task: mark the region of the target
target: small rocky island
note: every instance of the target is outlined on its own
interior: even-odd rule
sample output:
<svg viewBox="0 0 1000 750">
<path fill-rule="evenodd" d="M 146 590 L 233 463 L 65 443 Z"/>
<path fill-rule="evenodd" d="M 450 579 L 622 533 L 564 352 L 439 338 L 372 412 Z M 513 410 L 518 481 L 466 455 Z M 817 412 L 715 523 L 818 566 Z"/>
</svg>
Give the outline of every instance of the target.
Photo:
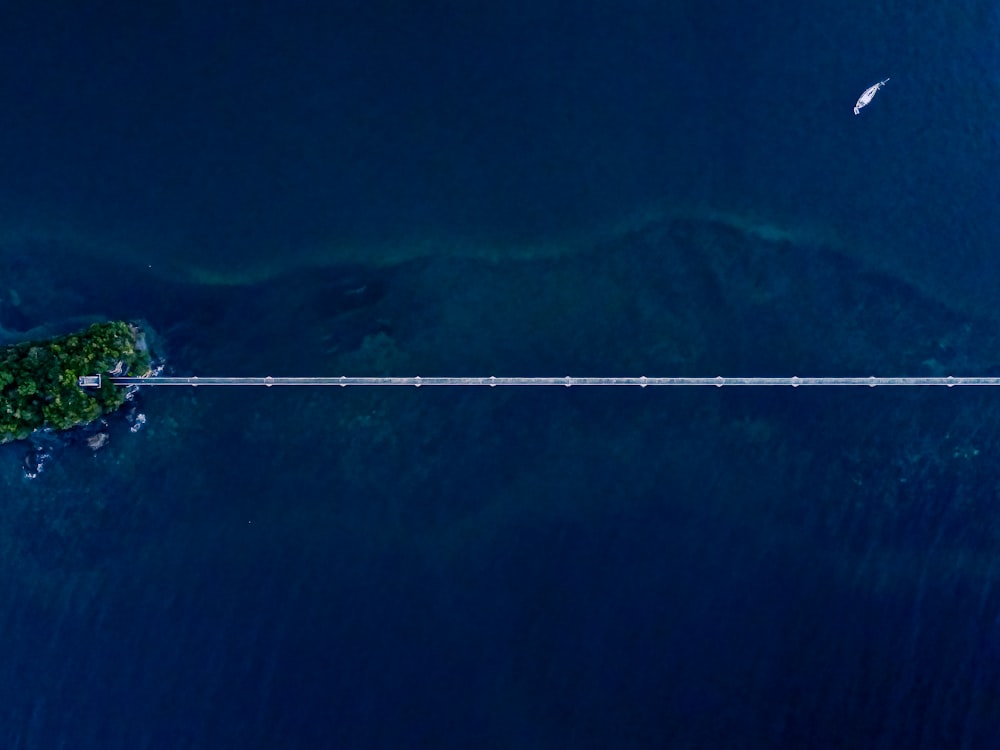
<svg viewBox="0 0 1000 750">
<path fill-rule="evenodd" d="M 150 372 L 150 357 L 143 334 L 137 327 L 122 320 L 93 324 L 84 331 L 42 341 L 28 341 L 0 348 L 0 443 L 25 438 L 38 429 L 64 430 L 96 420 L 103 414 L 118 409 L 125 402 L 126 390 L 104 379 L 100 388 L 82 388 L 77 384 L 80 376 L 111 372 L 140 376 Z"/>
</svg>

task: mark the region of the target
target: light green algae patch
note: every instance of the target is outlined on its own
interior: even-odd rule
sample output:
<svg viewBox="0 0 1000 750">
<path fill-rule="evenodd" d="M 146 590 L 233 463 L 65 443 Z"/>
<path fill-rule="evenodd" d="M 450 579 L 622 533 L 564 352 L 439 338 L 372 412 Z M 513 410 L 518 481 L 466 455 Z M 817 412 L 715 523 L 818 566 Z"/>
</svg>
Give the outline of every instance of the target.
<svg viewBox="0 0 1000 750">
<path fill-rule="evenodd" d="M 120 373 L 140 376 L 150 372 L 150 358 L 142 334 L 137 328 L 121 321 L 94 324 L 82 332 L 42 341 L 28 341 L 0 348 L 0 443 L 23 438 L 40 429 L 64 430 L 94 421 L 103 414 L 118 409 L 125 401 L 126 389 L 104 380 L 100 388 L 81 389 L 77 383 L 79 376 L 110 372 L 121 363 Z"/>
</svg>

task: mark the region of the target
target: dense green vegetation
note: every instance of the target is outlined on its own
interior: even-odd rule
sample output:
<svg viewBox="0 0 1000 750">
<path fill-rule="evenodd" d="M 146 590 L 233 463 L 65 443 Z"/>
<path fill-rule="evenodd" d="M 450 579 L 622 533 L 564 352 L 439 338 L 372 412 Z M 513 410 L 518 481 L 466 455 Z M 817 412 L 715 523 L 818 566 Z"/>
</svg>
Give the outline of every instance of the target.
<svg viewBox="0 0 1000 750">
<path fill-rule="evenodd" d="M 123 321 L 95 324 L 81 332 L 44 341 L 25 342 L 0 348 L 0 442 L 23 438 L 40 428 L 66 429 L 93 421 L 106 412 L 118 409 L 125 400 L 125 389 L 103 380 L 101 388 L 83 389 L 77 385 L 78 376 L 105 373 L 114 368 L 119 361 L 123 363 L 123 374 L 145 375 L 150 369 L 149 356 L 137 329 Z"/>
</svg>

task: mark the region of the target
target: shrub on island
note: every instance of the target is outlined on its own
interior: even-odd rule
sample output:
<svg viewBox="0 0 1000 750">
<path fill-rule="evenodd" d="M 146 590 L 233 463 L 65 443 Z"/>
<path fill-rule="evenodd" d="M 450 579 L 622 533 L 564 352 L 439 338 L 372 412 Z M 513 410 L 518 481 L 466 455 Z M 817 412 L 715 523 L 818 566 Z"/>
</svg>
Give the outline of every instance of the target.
<svg viewBox="0 0 1000 750">
<path fill-rule="evenodd" d="M 121 320 L 92 325 L 84 331 L 43 341 L 28 341 L 0 348 L 0 443 L 27 437 L 36 430 L 46 428 L 63 430 L 94 421 L 103 414 L 119 408 L 125 402 L 126 390 L 103 379 L 101 388 L 83 389 L 77 384 L 80 376 L 109 372 L 122 362 L 121 374 L 141 376 L 150 372 L 150 359 L 141 331 Z"/>
</svg>

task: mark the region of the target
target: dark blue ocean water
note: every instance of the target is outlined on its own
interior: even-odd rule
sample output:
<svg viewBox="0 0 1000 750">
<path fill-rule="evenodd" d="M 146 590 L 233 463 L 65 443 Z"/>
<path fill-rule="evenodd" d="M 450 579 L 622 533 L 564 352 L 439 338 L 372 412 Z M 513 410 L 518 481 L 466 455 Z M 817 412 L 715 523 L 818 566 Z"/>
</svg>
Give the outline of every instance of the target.
<svg viewBox="0 0 1000 750">
<path fill-rule="evenodd" d="M 0 12 L 0 335 L 3 343 L 120 317 L 144 322 L 169 373 L 212 375 L 737 375 L 1000 374 L 997 330 L 1000 13 L 988 3 L 772 3 L 760 8 L 737 2 L 375 2 L 36 4 Z M 995 747 L 1000 739 L 1000 469 L 1000 399 L 989 390 L 247 389 L 148 390 L 102 426 L 0 447 L 0 746 L 13 748 L 726 747 Z M 892 78 L 859 117 L 850 110 L 866 86 Z M 85 439 L 100 429 L 109 443 L 93 452 Z"/>
</svg>

